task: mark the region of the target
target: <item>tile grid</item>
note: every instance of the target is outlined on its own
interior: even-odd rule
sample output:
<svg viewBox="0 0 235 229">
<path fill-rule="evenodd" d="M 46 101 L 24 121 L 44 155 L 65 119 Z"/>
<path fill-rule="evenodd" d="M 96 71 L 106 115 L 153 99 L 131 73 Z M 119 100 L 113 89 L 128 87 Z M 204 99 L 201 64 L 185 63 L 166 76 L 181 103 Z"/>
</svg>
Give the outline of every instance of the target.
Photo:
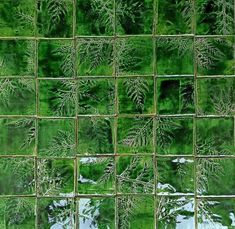
<svg viewBox="0 0 235 229">
<path fill-rule="evenodd" d="M 114 74 L 115 84 L 115 115 L 79 115 L 78 108 L 79 100 L 76 104 L 76 116 L 71 118 L 65 117 L 55 117 L 51 116 L 47 117 L 41 117 L 39 114 L 39 81 L 43 80 L 47 80 L 48 78 L 42 79 L 38 77 L 38 61 L 37 59 L 35 66 L 36 97 L 36 115 L 31 116 L 23 115 L 0 115 L 1 118 L 26 117 L 26 118 L 30 117 L 35 118 L 36 122 L 36 131 L 35 156 L 29 156 L 30 158 L 34 158 L 36 166 L 37 168 L 37 161 L 41 158 L 38 153 L 38 119 L 62 119 L 67 118 L 75 121 L 76 150 L 78 147 L 79 141 L 78 137 L 78 133 L 79 117 L 114 117 L 115 123 L 115 148 L 114 152 L 115 162 L 117 156 L 130 156 L 128 155 L 136 156 L 136 154 L 118 154 L 117 149 L 117 121 L 119 117 L 153 117 L 153 141 L 156 146 L 157 139 L 156 130 L 156 117 L 171 117 L 176 115 L 157 115 L 157 110 L 154 111 L 154 114 L 134 115 L 131 114 L 127 115 L 123 114 L 119 114 L 118 109 L 118 89 L 117 78 L 125 77 L 127 76 L 119 76 L 116 72 L 116 66 L 114 62 Z M 190 114 L 193 119 L 194 138 L 193 143 L 194 148 L 193 157 L 195 161 L 195 172 L 194 176 L 195 186 L 194 201 L 195 199 L 195 226 L 197 229 L 197 203 L 200 198 L 206 198 L 198 195 L 196 191 L 197 182 L 197 176 L 196 171 L 198 158 L 203 157 L 196 154 L 196 119 L 199 117 L 232 117 L 229 115 L 206 115 L 200 116 L 196 110 L 195 114 Z M 155 184 L 153 196 L 155 197 L 155 226 L 157 229 L 157 219 L 156 215 L 157 211 L 156 205 L 156 201 L 159 195 L 156 190 L 157 180 L 157 157 L 175 157 L 181 155 L 158 155 L 156 147 L 154 147 L 154 153 L 148 156 L 153 158 L 155 166 Z M 198 104 L 197 97 L 197 81 L 199 77 L 197 75 L 197 70 L 194 55 L 194 84 L 196 89 L 195 92 L 195 107 L 196 109 Z M 154 59 L 154 63 L 156 63 L 157 54 L 156 53 L 156 46 L 155 37 L 164 37 L 161 35 L 156 35 L 156 23 L 154 23 L 153 35 L 149 35 L 150 36 L 153 37 L 154 49 L 153 47 Z M 76 1 L 74 0 L 73 33 L 73 40 L 75 48 L 76 46 L 77 37 L 75 33 L 76 17 L 75 8 Z M 77 183 L 76 181 L 78 176 L 77 163 L 77 156 L 73 158 L 75 167 L 74 168 L 74 184 L 75 192 L 77 189 Z M 36 43 L 36 49 L 35 47 L 36 59 L 38 56 L 38 44 L 39 40 L 50 39 L 52 38 L 24 37 L 27 39 L 33 39 Z M 155 66 L 153 75 L 154 81 L 154 88 L 156 88 L 157 83 L 157 79 L 161 77 L 161 76 L 157 74 L 157 70 Z M 36 174 L 35 180 L 36 191 L 36 195 L 31 195 L 36 198 L 36 208 L 39 196 L 37 192 L 37 171 Z M 129 36 L 118 36 L 115 31 L 115 35 L 111 38 L 113 38 L 115 42 L 117 38 L 122 37 L 124 38 L 129 37 L 141 37 L 133 35 Z M 76 74 L 78 69 L 74 69 L 75 74 L 73 78 L 70 78 L 77 82 L 77 87 L 79 84 L 79 79 Z M 187 36 L 193 37 L 195 43 L 195 37 L 211 37 L 213 36 L 197 36 L 194 29 L 193 35 L 187 35 Z M 116 216 L 115 225 L 118 226 L 117 201 L 115 204 Z M 156 89 L 154 92 L 154 99 L 155 109 L 157 109 L 157 100 Z M 120 195 L 117 190 L 117 185 L 115 185 L 115 200 Z M 20 37 L 7 37 L 6 39 L 25 39 Z M 84 78 L 101 78 L 98 76 L 84 76 Z M 188 114 L 179 114 L 175 116 L 183 117 L 183 116 L 188 117 Z M 154 0 L 154 8 L 158 9 L 155 5 L 157 5 L 157 0 Z M 229 156 L 223 156 L 229 158 L 235 158 L 234 154 Z M 75 197 L 83 196 L 97 196 L 95 195 L 79 195 L 79 194 Z M 94 157 L 94 155 L 86 155 L 83 157 Z M 97 155 L 98 157 L 107 156 L 107 154 L 103 155 Z M 16 155 L 12 157 L 20 157 L 23 155 Z M 224 76 L 217 76 L 217 78 L 224 78 Z M 82 37 L 87 37 L 91 38 L 93 36 L 82 36 Z M 205 76 L 200 76 L 200 78 L 208 78 Z M 79 228 L 78 223 L 75 223 L 76 227 Z M 11 155 L 7 155 L 3 157 L 11 157 Z M 192 155 L 184 156 L 185 157 L 192 157 Z M 205 158 L 209 158 L 212 156 L 205 156 Z M 228 198 L 235 198 L 235 196 L 231 196 Z M 234 122 L 234 133 L 235 131 L 235 121 Z M 154 20 L 158 20 L 156 15 Z M 116 49 L 116 44 L 114 41 L 114 46 Z M 234 135 L 234 145 L 235 143 L 235 133 Z M 215 35 L 214 37 L 219 37 L 221 36 Z M 53 159 L 58 157 L 49 157 Z M 65 78 L 65 80 L 69 80 L 69 78 Z M 79 222 L 77 217 L 76 222 Z M 116 26 L 116 20 L 114 20 L 115 24 Z M 117 176 L 116 167 L 115 172 Z M 235 36 L 231 35 L 234 39 Z M 104 195 L 97 195 L 100 196 L 106 196 Z M 177 35 L 181 37 L 183 35 Z M 229 76 L 233 78 L 235 76 Z M 52 78 L 55 80 L 58 78 Z M 234 120 L 235 120 L 235 116 L 233 116 Z M 28 157 L 27 155 L 22 157 Z M 145 194 L 148 195 L 153 195 L 151 194 Z M 0 39 L 5 39 L 4 37 Z M 209 78 L 213 76 L 208 76 Z M 142 154 L 145 156 L 147 154 Z M 217 156 L 220 158 L 222 156 Z M 76 218 L 78 215 L 76 213 Z M 144 35 L 147 37 L 148 35 Z M 0 196 L 0 198 L 4 196 Z M 235 56 L 235 49 L 234 54 Z"/>
</svg>

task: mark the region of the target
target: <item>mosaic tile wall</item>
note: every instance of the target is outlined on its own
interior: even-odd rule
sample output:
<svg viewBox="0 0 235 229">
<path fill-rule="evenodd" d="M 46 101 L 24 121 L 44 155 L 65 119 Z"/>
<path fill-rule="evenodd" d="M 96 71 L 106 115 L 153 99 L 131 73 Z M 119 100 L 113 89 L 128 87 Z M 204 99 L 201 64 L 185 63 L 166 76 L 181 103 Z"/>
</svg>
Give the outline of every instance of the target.
<svg viewBox="0 0 235 229">
<path fill-rule="evenodd" d="M 1 0 L 0 5 L 0 229 L 66 228 L 87 229 L 154 229 L 191 229 L 195 228 L 208 229 L 235 228 L 235 89 L 234 0 L 42 0 Z"/>
</svg>

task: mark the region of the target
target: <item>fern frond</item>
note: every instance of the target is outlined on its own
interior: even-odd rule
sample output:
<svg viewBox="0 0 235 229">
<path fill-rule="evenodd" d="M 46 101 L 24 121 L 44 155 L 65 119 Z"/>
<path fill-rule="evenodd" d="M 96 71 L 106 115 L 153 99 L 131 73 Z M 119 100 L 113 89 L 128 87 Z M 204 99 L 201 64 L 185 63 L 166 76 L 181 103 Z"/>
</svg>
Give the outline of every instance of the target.
<svg viewBox="0 0 235 229">
<path fill-rule="evenodd" d="M 126 88 L 126 92 L 129 98 L 136 104 L 136 108 L 142 110 L 144 109 L 144 105 L 146 97 L 147 92 L 149 91 L 149 87 L 148 82 L 147 80 L 141 77 L 137 77 L 139 78 L 131 79 L 127 79 L 124 81 L 124 85 Z"/>
<path fill-rule="evenodd" d="M 47 148 L 43 150 L 48 156 L 57 156 L 57 155 L 61 157 L 66 156 L 72 156 L 74 152 L 75 148 L 75 141 L 74 136 L 72 133 L 65 131 L 61 131 L 61 130 L 57 132 L 56 136 L 52 139 Z"/>
<path fill-rule="evenodd" d="M 211 96 L 211 100 L 213 104 L 215 112 L 221 115 L 227 115 L 234 114 L 235 112 L 235 105 L 234 101 L 235 97 L 234 89 L 232 87 L 228 87 L 230 88 L 222 89 L 218 92 L 220 93 L 214 94 Z"/>
<path fill-rule="evenodd" d="M 233 1 L 229 0 L 223 1 L 225 0 L 217 0 L 215 1 L 214 2 L 214 8 L 215 12 L 214 13 L 216 17 L 216 24 L 215 31 L 220 34 L 222 33 L 224 35 L 233 34 L 233 28 L 234 20 L 233 16 L 234 12 L 234 5 Z"/>
<path fill-rule="evenodd" d="M 133 125 L 128 131 L 128 133 L 126 137 L 122 141 L 123 144 L 134 147 L 139 146 L 147 146 L 150 141 L 150 139 L 153 133 L 152 128 L 152 119 L 148 119 L 146 122 L 146 119 L 143 119 L 139 118 L 141 119 L 136 119 Z"/>
<path fill-rule="evenodd" d="M 63 80 L 62 83 L 64 89 L 61 89 L 59 88 L 56 95 L 58 96 L 53 100 L 55 103 L 54 110 L 56 115 L 64 115 L 64 114 L 68 115 L 73 116 L 76 99 L 77 84 L 76 81 L 69 81 Z"/>
<path fill-rule="evenodd" d="M 67 12 L 67 7 L 66 9 L 67 4 L 66 1 L 62 0 L 46 0 L 47 4 L 47 8 L 46 8 L 51 22 L 50 24 L 52 27 L 56 25 L 66 16 Z"/>
<path fill-rule="evenodd" d="M 61 46 L 54 51 L 54 53 L 60 57 L 62 57 L 62 60 L 60 64 L 61 69 L 63 73 L 66 77 L 73 77 L 75 73 L 74 71 L 75 51 L 74 47 L 71 45 L 64 45 L 62 46 Z"/>
<path fill-rule="evenodd" d="M 9 104 L 11 95 L 13 95 L 17 87 L 16 86 L 12 80 L 8 79 L 4 79 L 0 81 L 1 82 L 0 87 L 0 101 L 4 104 Z"/>
<path fill-rule="evenodd" d="M 173 132 L 181 127 L 181 125 L 175 122 L 174 119 L 170 118 L 159 118 L 158 116 L 157 121 L 157 143 L 160 148 L 165 149 L 171 145 L 173 140 L 174 136 Z"/>
<path fill-rule="evenodd" d="M 192 19 L 194 8 L 194 1 L 192 0 L 184 0 L 177 2 L 177 7 L 181 13 L 183 18 L 185 22 L 189 29 L 190 28 L 191 30 L 192 26 Z"/>
<path fill-rule="evenodd" d="M 213 41 L 209 39 L 203 38 L 199 38 L 195 40 L 195 55 L 196 61 L 199 67 L 203 68 L 208 69 L 212 68 L 217 61 L 221 60 L 221 59 L 224 55 L 224 53 L 218 49 Z M 219 41 L 219 39 L 216 40 Z"/>
</svg>

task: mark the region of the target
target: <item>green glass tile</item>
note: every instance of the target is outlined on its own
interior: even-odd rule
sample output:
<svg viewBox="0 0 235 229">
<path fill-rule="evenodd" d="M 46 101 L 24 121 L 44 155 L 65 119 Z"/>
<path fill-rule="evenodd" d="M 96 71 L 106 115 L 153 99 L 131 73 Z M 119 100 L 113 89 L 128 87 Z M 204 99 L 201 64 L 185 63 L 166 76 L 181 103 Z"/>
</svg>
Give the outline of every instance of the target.
<svg viewBox="0 0 235 229">
<path fill-rule="evenodd" d="M 34 172 L 35 168 L 34 163 L 34 159 L 30 158 L 16 157 L 18 158 L 11 158 L 7 157 L 9 158 L 0 158 L 0 195 L 24 195 L 31 194 L 35 193 L 35 185 Z"/>
<path fill-rule="evenodd" d="M 225 159 L 221 158 L 201 158 L 197 160 L 197 169 L 196 173 L 197 179 L 197 190 L 198 194 L 205 195 L 234 195 L 235 191 L 235 183 L 233 174 L 235 173 L 235 161 L 234 159 L 226 158 Z"/>
<path fill-rule="evenodd" d="M 153 153 L 153 119 L 151 118 L 119 118 L 118 120 L 117 141 L 118 139 L 117 146 L 118 153 Z"/>
<path fill-rule="evenodd" d="M 163 195 L 165 196 L 159 196 L 157 199 L 157 204 L 156 208 L 158 209 L 157 214 L 157 224 L 159 229 L 163 229 L 167 228 L 171 229 L 176 228 L 190 228 L 194 229 L 195 227 L 195 209 L 194 211 L 195 206 L 194 199 L 186 196 L 178 197 L 167 196 Z"/>
<path fill-rule="evenodd" d="M 116 29 L 118 34 L 152 34 L 153 28 L 153 11 L 154 1 L 152 0 L 131 0 L 133 1 L 125 0 L 117 0 L 116 3 Z"/>
<path fill-rule="evenodd" d="M 235 150 L 234 145 L 234 140 L 233 136 L 234 132 L 234 122 L 232 118 L 201 118 L 196 120 L 196 148 L 197 154 L 202 155 L 229 155 L 234 154 Z"/>
<path fill-rule="evenodd" d="M 157 147 L 157 151 L 159 154 L 166 155 L 170 154 L 175 155 L 192 155 L 193 153 L 193 119 L 191 118 L 158 118 L 157 120 L 156 137 Z"/>
<path fill-rule="evenodd" d="M 91 198 L 87 197 L 88 198 L 81 198 L 77 200 L 78 210 L 78 217 L 79 215 L 78 224 L 79 228 L 95 228 L 93 227 L 100 228 L 105 228 L 114 229 L 115 227 L 115 199 L 110 197 L 95 197 Z"/>
<path fill-rule="evenodd" d="M 91 115 L 91 114 L 95 115 L 102 114 L 113 114 L 115 106 L 114 102 L 115 96 L 115 83 L 114 79 L 110 79 L 106 78 L 99 79 L 95 78 L 97 79 L 85 79 L 79 80 L 78 85 L 78 110 L 79 114 L 87 114 Z"/>
<path fill-rule="evenodd" d="M 67 228 L 74 228 L 75 226 L 75 202 L 73 199 L 69 198 L 40 198 L 39 197 L 37 207 L 38 205 L 37 218 L 37 228 L 41 229 L 48 228 L 60 228 L 58 227 Z"/>
<path fill-rule="evenodd" d="M 65 77 L 73 77 L 75 74 L 74 68 L 75 54 L 74 48 L 72 40 L 59 40 L 55 39 L 57 40 L 41 40 L 38 45 L 38 73 L 39 77 L 58 77 L 56 78 Z"/>
<path fill-rule="evenodd" d="M 35 22 L 35 11 L 36 13 L 35 7 L 36 5 L 34 1 L 30 0 L 19 0 L 15 1 L 9 0 L 3 0 L 5 1 L 1 1 L 0 6 L 0 32 L 1 36 L 34 36 L 35 28 L 34 26 Z"/>
<path fill-rule="evenodd" d="M 225 227 L 226 228 L 233 228 L 234 226 L 234 219 L 235 203 L 234 199 L 224 199 L 222 198 L 216 199 L 212 198 L 214 199 L 207 199 L 203 200 L 201 199 L 198 204 L 198 228 L 202 229 L 202 228 L 206 227 L 221 228 Z"/>
<path fill-rule="evenodd" d="M 77 39 L 77 44 L 76 49 L 77 47 L 76 53 L 77 51 L 77 75 L 80 76 L 108 76 L 112 75 L 113 71 L 113 40 L 109 38 L 80 38 L 82 39 Z"/>
<path fill-rule="evenodd" d="M 158 176 L 157 191 L 161 194 L 193 194 L 194 192 L 194 160 L 190 158 L 186 158 L 180 157 L 182 158 L 165 158 L 161 159 L 159 158 L 157 162 Z"/>
<path fill-rule="evenodd" d="M 192 78 L 187 79 L 187 78 L 162 78 L 157 80 L 157 93 L 158 99 L 157 106 L 157 110 L 159 114 L 185 114 L 194 113 L 194 82 Z"/>
<path fill-rule="evenodd" d="M 146 228 L 153 229 L 154 227 L 154 202 L 153 197 L 147 196 L 135 196 L 128 195 L 124 196 L 121 196 L 117 198 L 117 205 L 118 213 L 117 211 L 118 216 L 117 227 L 120 228 L 134 228 L 139 229 Z M 131 210 L 131 214 L 129 213 Z"/>
<path fill-rule="evenodd" d="M 76 95 L 77 85 L 76 81 L 70 80 L 40 80 L 39 83 L 39 114 L 43 116 L 64 116 L 70 117 L 75 116 L 75 111 Z"/>
<path fill-rule="evenodd" d="M 0 76 L 32 76 L 32 78 L 35 74 L 35 41 L 31 40 L 0 40 Z"/>
<path fill-rule="evenodd" d="M 176 75 L 185 74 L 193 74 L 194 67 L 193 60 L 193 39 L 190 37 L 158 37 L 156 40 L 156 57 L 157 61 L 156 63 L 157 73 L 160 75 L 171 75 L 178 74 Z"/>
<path fill-rule="evenodd" d="M 73 120 L 65 119 L 43 119 L 39 120 L 39 125 L 38 148 L 39 154 L 40 156 L 63 157 L 71 157 L 75 155 L 75 124 Z"/>
<path fill-rule="evenodd" d="M 130 78 L 119 79 L 118 82 L 118 94 L 119 98 L 118 102 L 119 106 L 119 113 L 122 114 L 122 113 L 131 114 L 146 113 L 151 114 L 149 113 L 154 113 L 154 108 L 153 104 L 154 96 L 153 91 L 154 83 L 152 78 L 136 77 L 138 78 L 128 77 Z"/>
<path fill-rule="evenodd" d="M 222 1 L 213 1 L 203 0 L 199 0 L 196 2 L 197 24 L 197 33 L 205 35 L 206 34 L 212 34 L 223 35 L 234 34 L 234 3 L 232 0 Z"/>
<path fill-rule="evenodd" d="M 148 37 L 124 37 L 126 38 L 122 38 L 116 39 L 116 50 L 114 54 L 116 59 L 116 63 L 115 65 L 116 69 L 116 73 L 119 75 L 146 75 L 153 74 L 153 64 L 154 60 L 153 55 L 153 43 L 152 38 Z"/>
<path fill-rule="evenodd" d="M 64 196 L 68 197 L 74 195 L 74 160 L 70 159 L 38 159 L 37 164 L 37 177 L 38 181 L 37 184 L 37 189 L 38 195 L 43 196 Z"/>
<path fill-rule="evenodd" d="M 37 3 L 37 34 L 38 36 L 47 37 L 72 37 L 73 23 L 73 1 L 71 0 L 60 0 L 56 1 L 50 0 L 38 0 Z"/>
<path fill-rule="evenodd" d="M 112 0 L 105 1 L 101 0 L 96 1 L 92 0 L 85 0 L 87 1 L 80 0 L 76 0 L 76 19 L 78 23 L 77 22 L 76 31 L 76 35 L 112 35 L 114 32 L 115 17 L 114 12 L 114 1 Z"/>
<path fill-rule="evenodd" d="M 0 137 L 1 141 L 0 148 L 0 155 L 31 155 L 35 153 L 36 126 L 35 121 L 34 119 L 24 118 L 14 118 L 16 119 L 10 118 L 6 119 L 2 118 L 0 120 Z"/>
<path fill-rule="evenodd" d="M 234 75 L 234 68 L 233 47 L 234 43 L 233 39 L 224 37 L 220 38 L 221 37 L 215 38 L 201 37 L 203 38 L 196 38 L 194 45 L 195 53 L 195 60 L 197 67 L 197 71 L 199 76 L 204 75 Z"/>
<path fill-rule="evenodd" d="M 0 201 L 0 226 L 1 228 L 14 229 L 14 228 L 21 229 L 30 229 L 35 227 L 35 198 L 19 197 L 20 198 L 10 197 L 8 198 L 1 198 Z"/>
<path fill-rule="evenodd" d="M 96 118 L 88 117 L 86 118 L 79 118 L 78 123 L 78 154 L 113 154 L 114 152 L 114 120 L 110 118 Z"/>
<path fill-rule="evenodd" d="M 81 194 L 109 194 L 114 192 L 114 175 L 115 169 L 114 158 L 112 157 L 84 157 L 78 159 L 78 193 Z"/>
<path fill-rule="evenodd" d="M 197 87 L 198 97 L 198 113 L 201 115 L 213 114 L 216 115 L 231 115 L 235 113 L 235 80 L 232 78 L 226 78 L 220 79 L 216 78 L 218 79 L 201 79 L 197 81 L 198 89 Z"/>
<path fill-rule="evenodd" d="M 170 0 L 167 1 L 163 0 L 158 0 L 158 22 L 156 26 L 158 35 L 159 34 L 188 34 L 192 33 L 193 26 L 194 2 L 190 0 L 184 0 L 180 1 Z"/>
<path fill-rule="evenodd" d="M 154 181 L 153 168 L 153 158 L 151 157 L 147 157 L 127 156 L 121 156 L 117 158 L 117 191 L 120 193 L 153 193 L 153 185 Z"/>
</svg>

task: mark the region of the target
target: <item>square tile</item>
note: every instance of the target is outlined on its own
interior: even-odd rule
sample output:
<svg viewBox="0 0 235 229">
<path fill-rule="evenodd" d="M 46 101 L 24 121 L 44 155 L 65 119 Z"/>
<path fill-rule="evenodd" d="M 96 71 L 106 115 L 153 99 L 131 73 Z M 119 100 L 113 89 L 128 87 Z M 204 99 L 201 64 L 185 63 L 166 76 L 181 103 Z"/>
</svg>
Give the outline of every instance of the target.
<svg viewBox="0 0 235 229">
<path fill-rule="evenodd" d="M 72 40 L 64 40 L 54 39 L 52 40 L 40 40 L 38 46 L 38 73 L 39 77 L 56 77 L 58 78 L 63 77 L 61 78 L 68 77 L 74 77 L 75 75 L 75 71 L 74 67 L 75 63 L 75 50 L 74 45 Z"/>
<path fill-rule="evenodd" d="M 0 195 L 24 195 L 31 194 L 35 193 L 35 182 L 34 171 L 35 167 L 33 158 L 28 158 L 18 157 L 16 158 L 0 158 Z"/>
<path fill-rule="evenodd" d="M 235 160 L 230 158 L 199 158 L 197 161 L 196 171 L 197 181 L 197 191 L 199 195 L 234 195 L 235 191 L 235 182 L 233 174 L 235 173 Z"/>
<path fill-rule="evenodd" d="M 214 199 L 201 199 L 198 204 L 198 228 L 201 229 L 212 227 L 215 228 L 233 228 L 234 226 L 234 219 L 235 203 L 234 199 L 228 199 L 218 198 L 216 199 L 212 198 Z"/>
<path fill-rule="evenodd" d="M 105 35 L 113 35 L 114 31 L 115 21 L 114 6 L 114 2 L 113 0 L 107 1 L 97 1 L 89 0 L 85 1 L 81 0 L 76 0 L 76 19 L 78 23 L 77 22 L 76 31 L 76 35 L 94 35 L 98 36 Z"/>
<path fill-rule="evenodd" d="M 154 5 L 154 1 L 152 0 L 135 0 L 131 1 L 125 0 L 117 0 L 116 3 L 116 29 L 118 34 L 152 34 L 153 28 Z"/>
<path fill-rule="evenodd" d="M 157 150 L 158 154 L 162 154 L 163 155 L 167 154 L 178 155 L 192 155 L 193 153 L 193 119 L 191 118 L 168 118 L 159 117 L 157 120 L 156 138 L 157 146 Z"/>
<path fill-rule="evenodd" d="M 114 54 L 114 55 L 116 59 L 116 63 L 115 65 L 116 69 L 116 73 L 119 75 L 148 75 L 153 74 L 153 42 L 152 38 L 148 37 L 129 37 L 127 38 L 120 38 L 116 39 L 116 44 L 115 42 L 116 50 Z"/>
<path fill-rule="evenodd" d="M 93 197 L 81 198 L 77 200 L 78 214 L 79 218 L 78 220 L 78 224 L 79 228 L 94 228 L 92 227 L 101 228 L 105 228 L 114 229 L 115 227 L 115 199 L 107 196 L 108 197 Z"/>
<path fill-rule="evenodd" d="M 154 171 L 153 158 L 151 157 L 147 157 L 127 156 L 119 156 L 116 161 L 117 161 L 117 185 L 117 191 L 120 193 L 153 193 L 154 183 Z"/>
<path fill-rule="evenodd" d="M 234 75 L 234 67 L 233 50 L 234 42 L 233 38 L 220 37 L 216 38 L 200 37 L 201 38 L 196 38 L 194 44 L 195 56 L 195 60 L 197 67 L 197 74 L 198 76 L 209 75 Z"/>
<path fill-rule="evenodd" d="M 76 42 L 77 42 L 76 50 L 77 58 L 77 75 L 80 76 L 111 76 L 113 73 L 113 40 L 110 38 L 78 38 Z"/>
<path fill-rule="evenodd" d="M 157 201 L 157 225 L 159 229 L 172 228 L 177 228 L 194 229 L 195 227 L 195 212 L 194 210 L 195 206 L 194 199 L 186 196 L 177 197 L 162 195 L 164 196 L 158 196 Z"/>
<path fill-rule="evenodd" d="M 15 1 L 9 0 L 5 0 L 0 2 L 0 16 L 1 14 L 0 23 L 0 32 L 1 36 L 34 36 L 35 30 L 34 24 L 35 18 L 35 2 L 31 0 L 21 0 Z"/>
<path fill-rule="evenodd" d="M 47 1 L 49 0 L 38 0 L 37 5 L 37 34 L 38 36 L 47 37 L 72 37 L 73 35 L 73 1 L 71 0 Z"/>
<path fill-rule="evenodd" d="M 158 114 L 190 114 L 194 113 L 194 82 L 193 78 L 161 78 L 157 79 L 157 110 Z"/>
<path fill-rule="evenodd" d="M 197 139 L 196 146 L 196 153 L 199 155 L 215 156 L 216 155 L 230 155 L 235 153 L 234 140 L 233 136 L 234 134 L 234 122 L 232 118 L 200 118 L 196 120 L 196 135 Z"/>
<path fill-rule="evenodd" d="M 193 74 L 194 70 L 193 57 L 193 38 L 189 37 L 166 37 L 162 36 L 164 37 L 158 37 L 156 40 L 156 54 L 157 64 L 156 62 L 157 73 L 160 75 L 171 75 L 178 74 L 176 75 L 185 74 Z"/>
<path fill-rule="evenodd" d="M 117 199 L 118 220 L 117 225 L 118 228 L 133 228 L 140 229 L 144 228 L 153 229 L 154 227 L 154 200 L 152 196 L 139 196 L 137 195 L 133 196 L 128 195 L 124 196 L 119 196 Z"/>
<path fill-rule="evenodd" d="M 77 82 L 72 80 L 40 80 L 38 85 L 39 91 L 39 114 L 42 116 L 57 116 L 70 117 L 75 116 L 75 110 L 77 98 Z"/>
<path fill-rule="evenodd" d="M 90 117 L 82 118 L 82 117 L 78 119 L 78 154 L 113 154 L 114 152 L 114 119 L 110 118 L 102 118 Z"/>
<path fill-rule="evenodd" d="M 34 40 L 0 40 L 0 76 L 35 76 L 35 49 L 36 45 Z"/>
<path fill-rule="evenodd" d="M 49 159 L 41 158 L 37 160 L 37 192 L 39 196 L 56 196 L 67 197 L 74 196 L 74 160 L 70 159 Z"/>
<path fill-rule="evenodd" d="M 32 115 L 36 113 L 36 93 L 35 80 L 26 78 L 16 79 L 11 79 L 7 78 L 3 79 L 0 78 L 0 114 L 5 115 Z"/>
<path fill-rule="evenodd" d="M 194 163 L 193 159 L 189 158 L 185 158 L 183 157 L 179 158 L 174 157 L 176 158 L 159 158 L 157 162 L 158 175 L 157 182 L 158 180 L 157 189 L 158 193 L 163 194 L 193 194 L 194 192 Z"/>
<path fill-rule="evenodd" d="M 36 137 L 36 124 L 35 119 L 25 118 L 11 118 L 6 119 L 2 118 L 0 120 L 0 137 L 1 141 L 0 148 L 0 155 L 31 155 L 35 153 L 36 153 L 35 143 Z"/>
<path fill-rule="evenodd" d="M 154 82 L 152 78 L 142 77 L 127 77 L 129 78 L 124 78 L 118 79 L 118 95 L 119 113 L 133 114 L 144 113 L 151 114 L 149 113 L 154 113 L 154 108 L 153 104 L 154 96 Z"/>
<path fill-rule="evenodd" d="M 82 158 L 78 158 L 78 193 L 81 194 L 109 194 L 114 192 L 114 187 L 115 167 L 114 158 L 112 157 L 80 157 Z"/>
<path fill-rule="evenodd" d="M 64 119 L 40 119 L 39 121 L 39 125 L 38 148 L 39 154 L 40 156 L 55 157 L 73 157 L 75 154 L 75 122 L 74 120 Z"/>
<path fill-rule="evenodd" d="M 50 228 L 56 228 L 60 227 L 65 228 L 74 228 L 75 226 L 75 200 L 74 200 L 70 198 L 39 198 L 38 201 L 37 222 L 37 226 L 39 229 Z"/>
<path fill-rule="evenodd" d="M 78 85 L 78 113 L 81 114 L 114 114 L 115 110 L 115 81 L 114 79 L 106 78 L 97 78 L 95 79 L 85 79 L 79 80 Z"/>
<path fill-rule="evenodd" d="M 235 114 L 235 80 L 232 78 L 217 78 L 213 79 L 198 79 L 197 81 L 198 105 L 198 113 L 201 115 L 231 115 Z"/>
<path fill-rule="evenodd" d="M 0 215 L 0 227 L 5 229 L 6 228 L 28 229 L 36 227 L 35 226 L 35 207 L 36 209 L 35 202 L 35 198 L 19 197 L 20 198 L 13 197 L 9 197 L 11 198 L 1 198 L 0 201 L 0 210 L 1 208 Z"/>
<path fill-rule="evenodd" d="M 117 149 L 118 153 L 122 153 L 126 154 L 127 153 L 153 153 L 153 118 L 146 118 L 140 117 L 142 118 L 120 118 L 118 119 L 117 140 Z"/>
<path fill-rule="evenodd" d="M 203 35 L 210 34 L 225 35 L 234 34 L 234 3 L 232 0 L 224 1 L 214 1 L 200 0 L 196 2 L 196 4 L 197 24 L 196 29 L 197 27 L 197 34 L 201 34 Z"/>
<path fill-rule="evenodd" d="M 193 33 L 193 26 L 194 6 L 194 2 L 190 0 L 189 1 L 185 0 L 181 1 L 171 1 L 159 0 L 158 3 L 158 16 L 157 23 L 157 34 L 188 34 Z"/>
</svg>

